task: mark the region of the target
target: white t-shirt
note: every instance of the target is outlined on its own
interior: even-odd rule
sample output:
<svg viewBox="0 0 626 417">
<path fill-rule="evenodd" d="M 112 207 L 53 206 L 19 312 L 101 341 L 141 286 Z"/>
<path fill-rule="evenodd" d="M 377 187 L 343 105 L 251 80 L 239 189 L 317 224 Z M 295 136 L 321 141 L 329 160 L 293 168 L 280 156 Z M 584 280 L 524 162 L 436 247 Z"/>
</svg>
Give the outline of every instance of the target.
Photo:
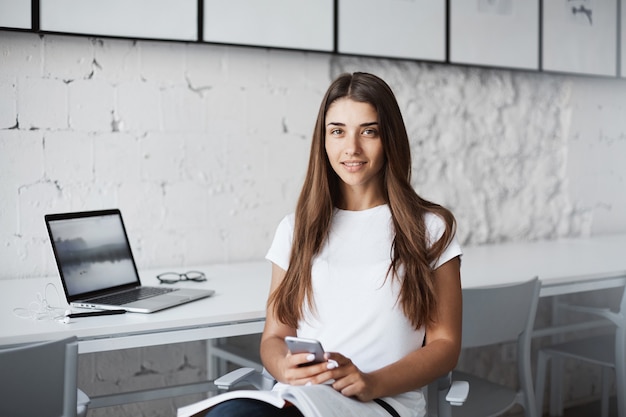
<svg viewBox="0 0 626 417">
<path fill-rule="evenodd" d="M 351 359 L 358 368 L 365 372 L 373 371 L 396 361 L 422 346 L 425 332 L 423 328 L 416 331 L 404 315 L 398 299 L 399 283 L 386 275 L 391 261 L 391 250 L 394 232 L 390 209 L 387 205 L 383 205 L 361 211 L 350 211 L 335 209 L 328 239 L 312 262 L 312 279 L 314 303 L 314 310 L 310 311 L 306 307 L 303 319 L 299 322 L 298 336 L 319 340 L 326 351 L 336 351 Z M 286 271 L 288 265 L 293 237 L 295 217 L 293 213 L 285 217 L 278 226 L 274 239 L 266 258 Z M 446 229 L 443 220 L 434 214 L 427 214 L 425 218 L 430 243 L 437 241 Z M 462 252 L 455 238 L 439 259 L 436 268 Z M 403 402 L 412 398 L 407 406 L 416 407 L 415 401 L 423 401 L 420 391 L 418 396 L 407 395 L 404 401 L 398 395 L 397 400 Z"/>
</svg>

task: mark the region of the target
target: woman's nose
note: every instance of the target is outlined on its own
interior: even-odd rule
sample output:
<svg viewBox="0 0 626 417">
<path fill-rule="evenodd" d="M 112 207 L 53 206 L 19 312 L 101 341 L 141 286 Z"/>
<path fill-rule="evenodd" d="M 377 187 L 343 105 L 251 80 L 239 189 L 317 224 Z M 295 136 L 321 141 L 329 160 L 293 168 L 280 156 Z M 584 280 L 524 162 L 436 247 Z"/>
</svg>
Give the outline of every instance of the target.
<svg viewBox="0 0 626 417">
<path fill-rule="evenodd" d="M 346 155 L 353 155 L 360 154 L 361 150 L 360 139 L 357 133 L 352 133 L 347 135 L 345 143 L 346 146 L 344 151 Z"/>
</svg>

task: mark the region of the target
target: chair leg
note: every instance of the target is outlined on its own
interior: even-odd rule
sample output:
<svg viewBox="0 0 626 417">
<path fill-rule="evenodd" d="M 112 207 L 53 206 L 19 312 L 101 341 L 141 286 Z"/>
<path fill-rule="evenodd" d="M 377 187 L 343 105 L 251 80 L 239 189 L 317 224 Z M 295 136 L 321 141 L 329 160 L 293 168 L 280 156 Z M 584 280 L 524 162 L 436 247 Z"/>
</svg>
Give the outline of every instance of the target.
<svg viewBox="0 0 626 417">
<path fill-rule="evenodd" d="M 608 417 L 609 407 L 610 372 L 610 368 L 603 366 L 601 372 L 601 417 Z"/>
<path fill-rule="evenodd" d="M 563 378 L 563 362 L 561 358 L 553 356 L 551 370 L 550 394 L 549 415 L 552 416 L 563 416 L 563 388 L 562 384 Z"/>
<path fill-rule="evenodd" d="M 550 375 L 550 389 L 549 412 L 549 416 L 562 416 L 563 414 L 563 359 L 555 355 L 552 360 Z M 563 296 L 556 296 L 553 298 L 552 309 L 552 324 L 555 325 L 563 322 L 564 314 L 564 309 L 559 306 L 567 303 L 568 302 L 562 303 Z M 552 336 L 552 343 L 558 343 L 564 341 L 564 334 L 556 334 Z"/>
<path fill-rule="evenodd" d="M 531 368 L 530 357 L 525 357 L 522 355 L 518 355 L 518 361 L 521 365 L 520 375 L 519 376 L 522 394 L 523 392 L 523 404 L 526 417 L 539 417 L 537 404 L 535 394 L 533 387 L 532 372 Z M 527 351 L 531 350 L 529 346 L 526 350 Z"/>
<path fill-rule="evenodd" d="M 626 334 L 625 336 L 626 329 L 622 328 L 617 332 L 616 343 L 616 350 L 615 369 L 616 381 L 617 403 L 617 417 L 626 417 L 626 395 L 623 394 L 626 392 Z"/>
<path fill-rule="evenodd" d="M 549 355 L 542 351 L 539 351 L 538 355 L 537 364 L 537 371 L 535 387 L 536 413 L 537 416 L 543 416 L 543 398 L 545 390 L 545 384 L 547 365 L 550 358 Z"/>
</svg>

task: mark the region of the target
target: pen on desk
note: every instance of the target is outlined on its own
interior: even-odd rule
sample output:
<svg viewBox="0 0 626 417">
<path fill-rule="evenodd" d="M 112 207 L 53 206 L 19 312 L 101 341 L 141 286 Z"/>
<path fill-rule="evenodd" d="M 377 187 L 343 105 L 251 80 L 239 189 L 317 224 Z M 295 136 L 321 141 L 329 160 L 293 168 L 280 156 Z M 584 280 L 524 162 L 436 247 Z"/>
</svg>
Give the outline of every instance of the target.
<svg viewBox="0 0 626 417">
<path fill-rule="evenodd" d="M 126 313 L 126 310 L 120 309 L 116 310 L 108 310 L 94 311 L 75 313 L 70 313 L 65 316 L 70 318 L 89 317 L 95 316 L 110 315 L 122 314 Z"/>
</svg>

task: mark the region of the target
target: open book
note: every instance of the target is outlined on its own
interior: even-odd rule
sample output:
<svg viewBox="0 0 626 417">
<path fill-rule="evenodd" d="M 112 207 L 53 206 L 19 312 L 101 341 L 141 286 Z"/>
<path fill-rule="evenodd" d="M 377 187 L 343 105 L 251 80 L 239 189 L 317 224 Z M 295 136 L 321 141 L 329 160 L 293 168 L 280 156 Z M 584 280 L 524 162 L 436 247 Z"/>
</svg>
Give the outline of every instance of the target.
<svg viewBox="0 0 626 417">
<path fill-rule="evenodd" d="M 305 417 L 343 417 L 351 415 L 362 417 L 377 417 L 389 415 L 382 407 L 374 402 L 363 402 L 343 396 L 328 385 L 321 384 L 309 386 L 287 386 L 270 391 L 242 390 L 231 391 L 179 408 L 176 417 L 201 417 L 213 406 L 230 399 L 241 398 L 255 399 L 266 402 L 280 408 L 290 403 L 296 406 Z"/>
<path fill-rule="evenodd" d="M 260 400 L 271 404 L 281 409 L 285 404 L 285 400 L 281 397 L 279 392 L 271 391 L 243 390 L 236 390 L 227 392 L 214 397 L 210 397 L 204 400 L 179 408 L 177 412 L 177 417 L 187 417 L 200 416 L 207 412 L 212 407 L 215 405 L 228 400 L 236 398 L 248 398 Z"/>
</svg>

